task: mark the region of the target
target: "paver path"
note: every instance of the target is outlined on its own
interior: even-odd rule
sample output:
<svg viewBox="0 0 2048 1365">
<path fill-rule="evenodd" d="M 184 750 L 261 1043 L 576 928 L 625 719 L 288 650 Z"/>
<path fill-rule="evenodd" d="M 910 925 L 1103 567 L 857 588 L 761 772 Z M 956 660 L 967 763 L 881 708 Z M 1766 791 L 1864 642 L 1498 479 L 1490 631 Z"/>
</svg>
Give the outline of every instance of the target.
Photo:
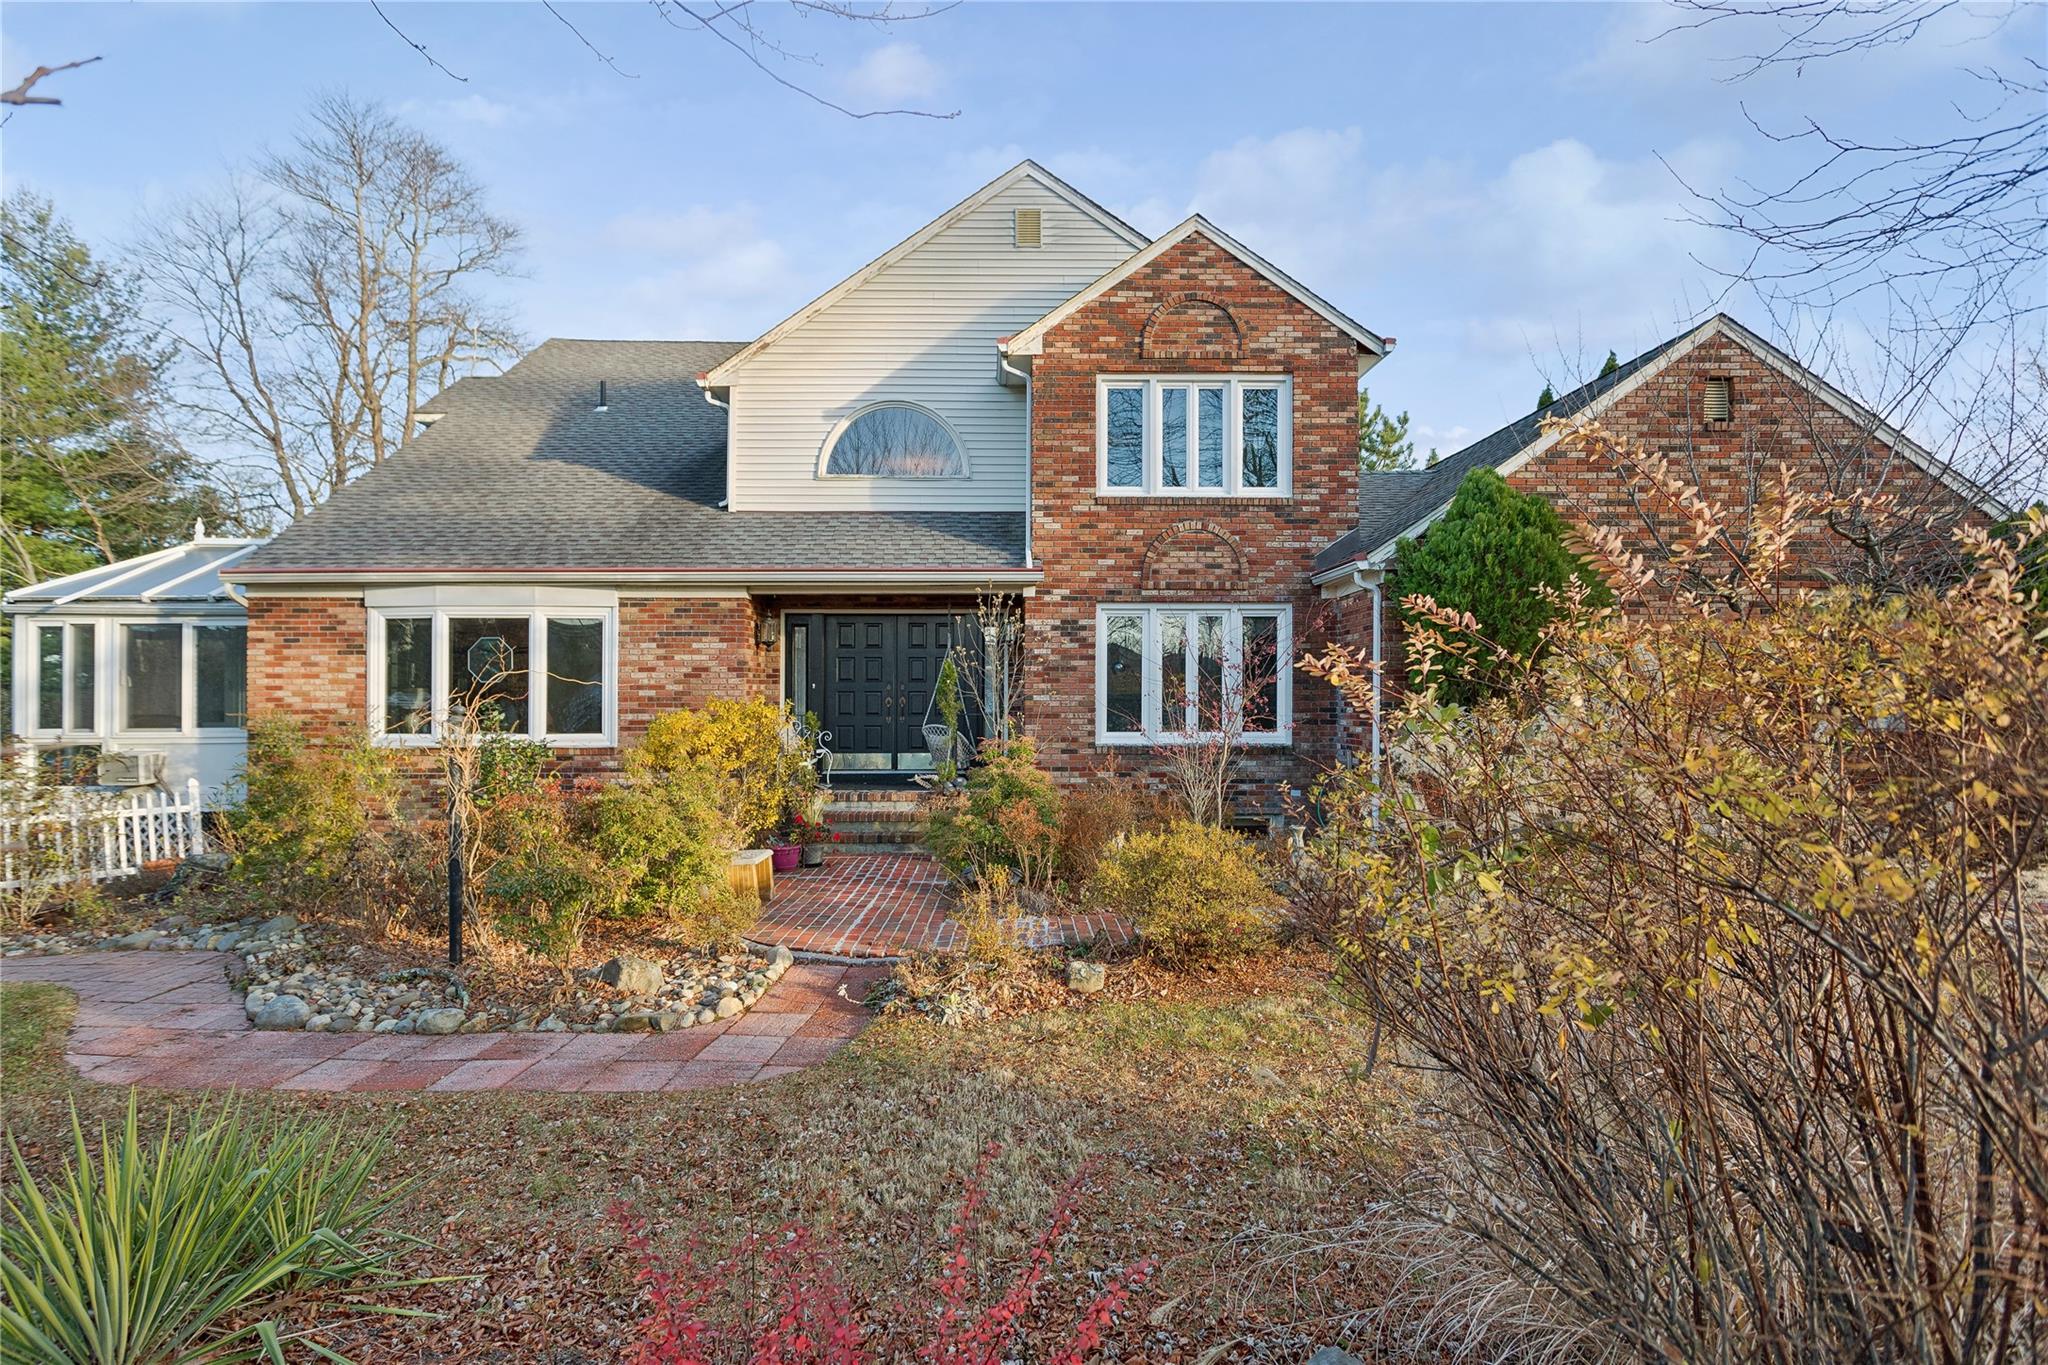
<svg viewBox="0 0 2048 1365">
<path fill-rule="evenodd" d="M 856 958 L 897 956 L 909 951 L 947 951 L 957 943 L 958 925 L 952 917 L 956 905 L 946 873 L 931 856 L 916 854 L 830 855 L 825 867 L 777 875 L 775 895 L 746 937 L 755 944 L 788 946 L 791 950 Z M 1130 925 L 1111 915 L 1024 917 L 1013 924 L 1025 947 L 1040 947 L 1096 941 L 1122 946 L 1131 942 Z"/>
<path fill-rule="evenodd" d="M 798 962 L 745 1013 L 729 1021 L 662 1034 L 492 1032 L 438 1036 L 254 1031 L 225 975 L 230 953 L 133 951 L 6 959 L 0 980 L 53 982 L 75 990 L 79 1003 L 65 1058 L 83 1077 L 97 1082 L 175 1088 L 263 1088 L 329 1091 L 452 1091 L 494 1089 L 557 1091 L 675 1091 L 769 1079 L 824 1059 L 860 1032 L 870 1017 L 858 1001 L 881 970 Z"/>
</svg>

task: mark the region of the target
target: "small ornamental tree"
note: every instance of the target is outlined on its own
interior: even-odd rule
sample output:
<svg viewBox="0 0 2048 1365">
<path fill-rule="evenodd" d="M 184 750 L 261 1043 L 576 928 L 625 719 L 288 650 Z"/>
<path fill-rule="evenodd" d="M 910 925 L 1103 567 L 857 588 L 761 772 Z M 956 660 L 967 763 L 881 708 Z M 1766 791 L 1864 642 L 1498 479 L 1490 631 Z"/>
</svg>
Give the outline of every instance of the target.
<svg viewBox="0 0 2048 1365">
<path fill-rule="evenodd" d="M 1437 607 L 1471 618 L 1473 629 L 1447 631 L 1448 650 L 1418 658 L 1408 681 L 1418 691 L 1434 683 L 1441 700 L 1467 705 L 1500 688 L 1506 671 L 1535 654 L 1545 626 L 1558 614 L 1561 598 L 1575 581 L 1582 585 L 1585 607 L 1596 610 L 1612 604 L 1612 593 L 1591 564 L 1566 544 L 1564 523 L 1546 500 L 1514 490 L 1495 470 L 1481 467 L 1466 475 L 1446 514 L 1419 540 L 1404 537 L 1398 544 L 1394 575 L 1403 623 L 1413 626 Z"/>
</svg>

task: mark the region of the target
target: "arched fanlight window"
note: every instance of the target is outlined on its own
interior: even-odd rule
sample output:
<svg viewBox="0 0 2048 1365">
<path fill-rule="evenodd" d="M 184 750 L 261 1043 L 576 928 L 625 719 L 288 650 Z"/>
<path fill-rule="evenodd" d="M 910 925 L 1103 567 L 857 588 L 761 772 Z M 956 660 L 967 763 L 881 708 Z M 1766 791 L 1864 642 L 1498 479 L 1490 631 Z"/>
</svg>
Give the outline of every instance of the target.
<svg viewBox="0 0 2048 1365">
<path fill-rule="evenodd" d="M 961 477 L 967 473 L 966 459 L 957 437 L 939 417 L 927 410 L 904 402 L 872 405 L 847 421 L 829 445 L 822 472 L 827 476 L 926 478 Z"/>
</svg>

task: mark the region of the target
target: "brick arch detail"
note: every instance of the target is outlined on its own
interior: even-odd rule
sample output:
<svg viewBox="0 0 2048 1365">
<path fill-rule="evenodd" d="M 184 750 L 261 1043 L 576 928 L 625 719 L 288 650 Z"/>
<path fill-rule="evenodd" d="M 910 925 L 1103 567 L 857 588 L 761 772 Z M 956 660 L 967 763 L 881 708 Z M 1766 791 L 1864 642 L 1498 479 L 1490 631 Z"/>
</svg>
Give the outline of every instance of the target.
<svg viewBox="0 0 2048 1365">
<path fill-rule="evenodd" d="M 1243 329 L 1233 311 L 1224 302 L 1208 294 L 1185 292 L 1169 296 L 1152 311 L 1142 327 L 1141 353 L 1149 359 L 1237 359 L 1243 352 Z"/>
<path fill-rule="evenodd" d="M 1245 558 L 1236 538 L 1215 523 L 1197 519 L 1178 522 L 1163 529 L 1148 542 L 1141 559 L 1140 582 L 1145 592 L 1230 592 L 1245 579 Z"/>
</svg>

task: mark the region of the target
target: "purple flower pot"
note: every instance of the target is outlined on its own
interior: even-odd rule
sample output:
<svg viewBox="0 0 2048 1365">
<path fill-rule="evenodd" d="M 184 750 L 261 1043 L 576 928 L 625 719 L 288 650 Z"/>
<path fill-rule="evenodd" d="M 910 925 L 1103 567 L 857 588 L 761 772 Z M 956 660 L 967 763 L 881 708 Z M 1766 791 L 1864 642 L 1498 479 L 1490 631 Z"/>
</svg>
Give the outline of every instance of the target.
<svg viewBox="0 0 2048 1365">
<path fill-rule="evenodd" d="M 801 856 L 801 845 L 771 845 L 772 862 L 773 870 L 779 873 L 791 871 L 798 867 Z"/>
</svg>

